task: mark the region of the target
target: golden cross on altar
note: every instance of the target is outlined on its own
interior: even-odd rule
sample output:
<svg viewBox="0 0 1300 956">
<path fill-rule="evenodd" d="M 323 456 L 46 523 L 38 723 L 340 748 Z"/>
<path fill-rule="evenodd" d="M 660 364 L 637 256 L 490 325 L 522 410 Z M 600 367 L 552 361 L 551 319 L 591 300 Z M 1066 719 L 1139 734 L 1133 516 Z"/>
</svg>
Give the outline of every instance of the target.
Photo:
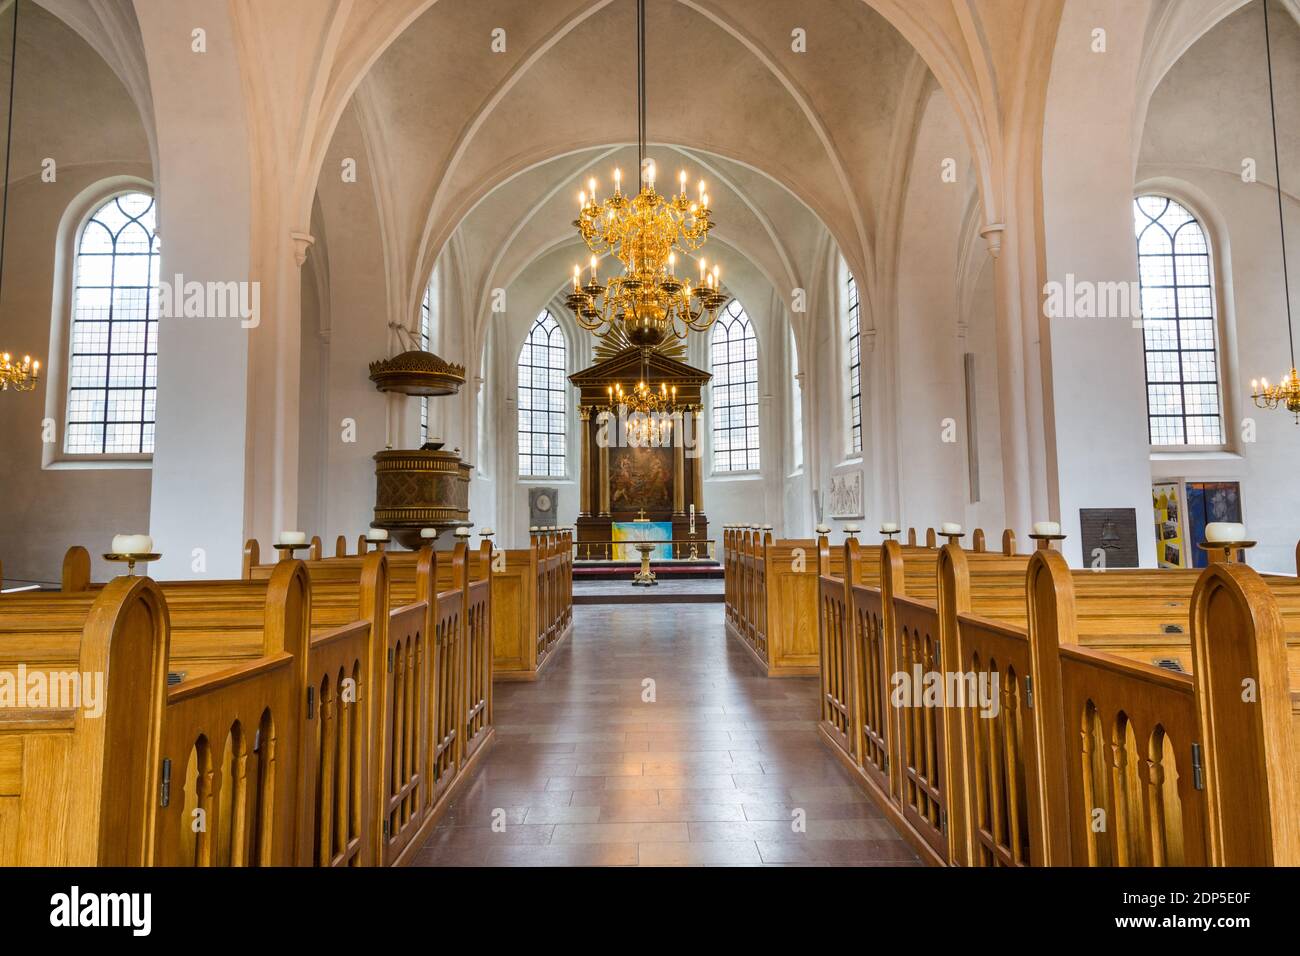
<svg viewBox="0 0 1300 956">
<path fill-rule="evenodd" d="M 647 520 L 644 508 L 642 508 L 639 512 L 638 520 L 643 522 Z"/>
</svg>

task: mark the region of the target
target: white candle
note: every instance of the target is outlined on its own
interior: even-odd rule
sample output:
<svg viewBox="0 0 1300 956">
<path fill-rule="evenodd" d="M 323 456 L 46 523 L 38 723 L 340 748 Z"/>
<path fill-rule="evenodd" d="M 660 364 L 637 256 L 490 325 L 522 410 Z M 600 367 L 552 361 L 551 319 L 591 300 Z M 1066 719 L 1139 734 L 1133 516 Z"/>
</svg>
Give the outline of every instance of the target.
<svg viewBox="0 0 1300 956">
<path fill-rule="evenodd" d="M 1213 522 L 1207 524 L 1205 528 L 1206 542 L 1238 542 L 1246 540 L 1244 523 Z"/>
<path fill-rule="evenodd" d="M 890 534 L 899 532 L 900 528 L 898 524 L 893 522 L 886 522 L 881 524 L 880 531 L 883 534 Z"/>
<path fill-rule="evenodd" d="M 423 539 L 427 539 L 431 540 L 436 538 L 439 532 L 437 528 L 422 528 L 420 532 L 420 537 Z"/>
<path fill-rule="evenodd" d="M 941 525 L 941 533 L 945 535 L 958 535 L 962 533 L 962 526 L 956 523 L 946 522 Z"/>
<path fill-rule="evenodd" d="M 1047 521 L 1045 522 L 1036 522 L 1033 526 L 1033 531 L 1035 535 L 1050 536 L 1055 536 L 1060 534 L 1060 523 Z"/>
<path fill-rule="evenodd" d="M 470 528 L 465 526 L 456 527 L 455 534 L 458 537 L 469 537 L 472 533 Z"/>
<path fill-rule="evenodd" d="M 844 526 L 844 529 L 847 534 L 855 535 L 861 531 L 860 525 L 853 523 L 849 523 Z"/>
<path fill-rule="evenodd" d="M 279 535 L 279 543 L 283 545 L 302 545 L 306 543 L 307 539 L 305 533 L 300 531 L 281 531 Z"/>
<path fill-rule="evenodd" d="M 367 539 L 374 541 L 384 541 L 388 540 L 389 535 L 387 530 L 378 528 L 371 527 L 368 532 Z"/>
<path fill-rule="evenodd" d="M 489 537 L 494 535 L 494 532 L 492 528 L 488 527 L 481 530 L 480 532 L 480 536 L 485 537 Z"/>
<path fill-rule="evenodd" d="M 816 526 L 815 530 L 818 535 L 825 535 L 830 533 L 831 529 L 829 525 L 824 524 L 820 524 Z"/>
<path fill-rule="evenodd" d="M 115 535 L 112 541 L 112 554 L 132 555 L 152 553 L 152 539 L 149 535 L 133 534 Z"/>
</svg>

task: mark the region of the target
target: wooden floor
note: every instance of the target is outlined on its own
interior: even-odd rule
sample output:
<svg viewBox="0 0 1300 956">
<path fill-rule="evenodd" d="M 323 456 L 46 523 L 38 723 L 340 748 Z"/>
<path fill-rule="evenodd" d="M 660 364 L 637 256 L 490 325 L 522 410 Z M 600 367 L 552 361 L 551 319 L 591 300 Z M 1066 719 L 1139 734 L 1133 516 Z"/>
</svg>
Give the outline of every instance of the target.
<svg viewBox="0 0 1300 956">
<path fill-rule="evenodd" d="M 416 859 L 416 865 L 919 865 L 914 854 L 816 739 L 816 678 L 766 679 L 747 654 L 725 635 L 721 605 L 577 606 L 573 636 L 537 682 L 496 684 L 497 741 L 474 779 L 468 781 Z M 648 681 L 653 681 L 654 703 L 641 700 Z M 795 832 L 796 810 L 801 810 L 806 832 Z"/>
</svg>

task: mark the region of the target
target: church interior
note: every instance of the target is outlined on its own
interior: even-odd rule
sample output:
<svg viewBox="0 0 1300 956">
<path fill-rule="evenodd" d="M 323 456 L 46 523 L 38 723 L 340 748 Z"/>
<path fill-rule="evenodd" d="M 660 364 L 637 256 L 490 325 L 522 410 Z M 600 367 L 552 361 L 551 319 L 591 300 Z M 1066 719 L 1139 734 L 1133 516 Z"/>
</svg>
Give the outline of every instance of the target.
<svg viewBox="0 0 1300 956">
<path fill-rule="evenodd" d="M 1295 348 L 1300 269 L 1300 2 L 1278 0 L 7 0 L 0 2 L 0 69 L 7 123 L 0 273 L 0 859 L 3 867 L 1300 866 L 1300 388 Z"/>
</svg>

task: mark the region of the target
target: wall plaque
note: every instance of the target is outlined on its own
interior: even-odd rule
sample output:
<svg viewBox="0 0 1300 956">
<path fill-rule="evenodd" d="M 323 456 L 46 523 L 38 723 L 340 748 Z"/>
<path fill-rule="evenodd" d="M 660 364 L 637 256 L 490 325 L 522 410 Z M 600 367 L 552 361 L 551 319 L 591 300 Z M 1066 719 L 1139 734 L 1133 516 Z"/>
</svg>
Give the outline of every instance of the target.
<svg viewBox="0 0 1300 956">
<path fill-rule="evenodd" d="M 1080 520 L 1083 551 L 1083 560 L 1085 567 L 1115 568 L 1133 568 L 1139 566 L 1136 509 L 1080 509 Z"/>
<path fill-rule="evenodd" d="M 530 527 L 547 527 L 556 525 L 558 489 L 547 487 L 531 487 L 528 492 Z"/>
</svg>

